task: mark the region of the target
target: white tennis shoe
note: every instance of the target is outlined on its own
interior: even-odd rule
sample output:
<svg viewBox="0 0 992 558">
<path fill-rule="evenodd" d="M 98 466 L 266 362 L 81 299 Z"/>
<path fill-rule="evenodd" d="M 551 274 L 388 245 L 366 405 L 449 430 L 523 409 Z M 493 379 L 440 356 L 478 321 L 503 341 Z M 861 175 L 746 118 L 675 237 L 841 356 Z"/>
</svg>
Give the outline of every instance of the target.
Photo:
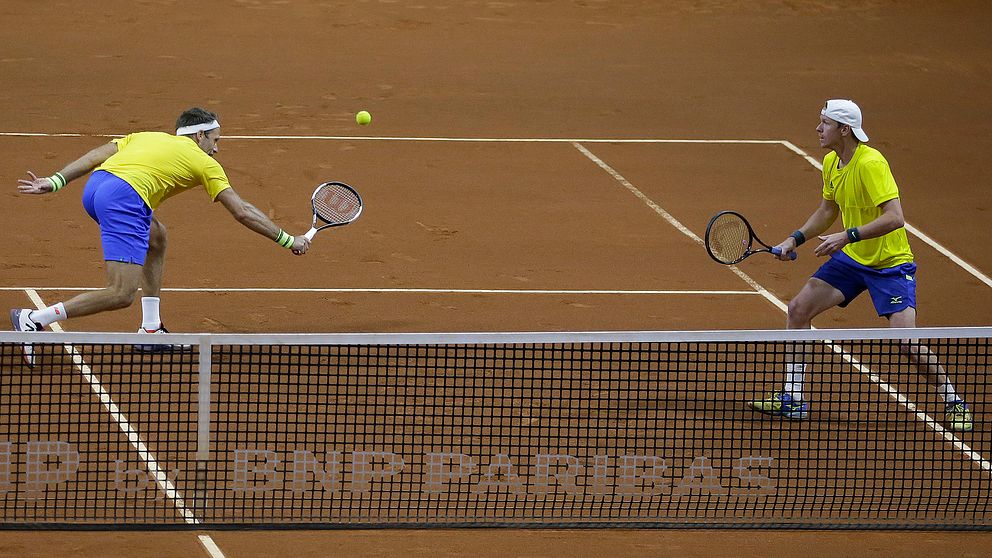
<svg viewBox="0 0 992 558">
<path fill-rule="evenodd" d="M 10 318 L 14 331 L 25 332 L 34 332 L 41 331 L 45 328 L 40 324 L 30 319 L 32 309 L 10 309 Z M 27 343 L 22 344 L 22 357 L 25 363 L 29 366 L 34 366 L 34 345 Z"/>
<path fill-rule="evenodd" d="M 135 352 L 142 352 L 155 353 L 173 351 L 187 351 L 191 349 L 191 345 L 185 344 L 137 344 L 132 347 Z M 139 328 L 137 333 L 146 334 L 162 334 L 169 333 L 161 322 L 158 327 L 150 330 L 144 327 Z"/>
</svg>

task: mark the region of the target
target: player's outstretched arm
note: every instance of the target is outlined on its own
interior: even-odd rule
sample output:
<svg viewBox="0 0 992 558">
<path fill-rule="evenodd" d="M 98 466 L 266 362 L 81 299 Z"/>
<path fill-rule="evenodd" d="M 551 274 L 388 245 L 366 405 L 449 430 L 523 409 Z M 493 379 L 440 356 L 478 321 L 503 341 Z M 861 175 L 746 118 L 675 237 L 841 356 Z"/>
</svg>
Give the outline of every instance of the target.
<svg viewBox="0 0 992 558">
<path fill-rule="evenodd" d="M 32 171 L 28 171 L 31 179 L 18 179 L 18 192 L 26 194 L 42 194 L 57 191 L 73 180 L 82 176 L 101 164 L 118 151 L 117 143 L 108 143 L 91 150 L 78 159 L 70 163 L 50 177 L 38 177 Z"/>
<path fill-rule="evenodd" d="M 241 198 L 231 187 L 218 194 L 217 199 L 231 214 L 237 221 L 246 227 L 292 250 L 294 254 L 300 255 L 305 254 L 311 242 L 302 235 L 291 237 L 254 206 Z"/>
</svg>

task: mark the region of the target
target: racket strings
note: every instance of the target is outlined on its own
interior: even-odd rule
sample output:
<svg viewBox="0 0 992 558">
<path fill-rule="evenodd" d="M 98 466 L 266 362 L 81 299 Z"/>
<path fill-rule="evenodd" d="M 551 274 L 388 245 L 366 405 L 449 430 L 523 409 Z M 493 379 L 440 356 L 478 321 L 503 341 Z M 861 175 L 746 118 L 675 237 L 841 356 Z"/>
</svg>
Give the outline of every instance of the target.
<svg viewBox="0 0 992 558">
<path fill-rule="evenodd" d="M 322 188 L 313 196 L 313 211 L 323 220 L 330 223 L 339 223 L 348 222 L 356 218 L 361 211 L 363 205 L 359 197 L 349 190 L 328 185 Z"/>
<path fill-rule="evenodd" d="M 737 261 L 743 257 L 750 247 L 751 237 L 747 225 L 739 218 L 731 214 L 720 216 L 713 224 L 708 238 L 710 251 L 718 259 L 728 263 Z"/>
</svg>

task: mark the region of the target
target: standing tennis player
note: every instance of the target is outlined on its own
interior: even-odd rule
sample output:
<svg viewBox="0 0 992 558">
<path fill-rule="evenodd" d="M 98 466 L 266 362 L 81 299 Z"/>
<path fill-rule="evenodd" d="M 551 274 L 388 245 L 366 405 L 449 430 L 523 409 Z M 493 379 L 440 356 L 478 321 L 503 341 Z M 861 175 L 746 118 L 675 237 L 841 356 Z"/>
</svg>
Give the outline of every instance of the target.
<svg viewBox="0 0 992 558">
<path fill-rule="evenodd" d="M 96 169 L 88 180 L 82 195 L 83 206 L 100 227 L 102 246 L 107 273 L 107 288 L 85 293 L 40 310 L 14 309 L 10 313 L 14 331 L 38 331 L 57 321 L 131 306 L 139 286 L 142 291 L 142 323 L 139 333 L 167 333 L 160 317 L 159 302 L 166 245 L 166 229 L 152 213 L 165 199 L 201 185 L 213 201 L 219 201 L 239 223 L 299 255 L 306 253 L 310 243 L 305 237 L 288 235 L 255 207 L 241 198 L 231 186 L 223 168 L 214 158 L 220 138 L 220 125 L 215 114 L 200 108 L 190 108 L 177 119 L 175 135 L 157 132 L 134 133 L 93 149 L 51 176 L 40 178 L 29 170 L 30 179 L 18 180 L 18 191 L 27 194 L 55 193 L 70 182 Z M 33 365 L 32 345 L 24 345 L 24 359 Z M 154 350 L 157 345 L 138 345 L 137 350 Z"/>
<path fill-rule="evenodd" d="M 788 329 L 810 329 L 812 318 L 835 306 L 845 307 L 866 289 L 879 315 L 888 319 L 891 328 L 916 328 L 916 267 L 904 226 L 904 217 L 897 186 L 887 162 L 880 152 L 866 145 L 869 139 L 862 127 L 861 109 L 851 100 L 828 100 L 821 111 L 817 131 L 821 147 L 830 150 L 823 159 L 823 191 L 819 206 L 801 227 L 777 246 L 782 252 L 778 259 L 788 260 L 790 254 L 808 238 L 817 236 L 821 242 L 814 250 L 816 256 L 831 256 L 814 274 L 789 304 L 787 322 Z M 945 404 L 946 425 L 953 431 L 970 431 L 973 427 L 972 412 L 957 393 L 935 355 L 924 345 L 902 339 L 899 346 L 926 375 Z M 795 419 L 807 418 L 809 405 L 803 399 L 806 362 L 787 363 L 785 387 L 762 400 L 748 402 L 751 408 L 763 413 Z M 834 223 L 840 214 L 845 231 L 820 236 Z"/>
</svg>

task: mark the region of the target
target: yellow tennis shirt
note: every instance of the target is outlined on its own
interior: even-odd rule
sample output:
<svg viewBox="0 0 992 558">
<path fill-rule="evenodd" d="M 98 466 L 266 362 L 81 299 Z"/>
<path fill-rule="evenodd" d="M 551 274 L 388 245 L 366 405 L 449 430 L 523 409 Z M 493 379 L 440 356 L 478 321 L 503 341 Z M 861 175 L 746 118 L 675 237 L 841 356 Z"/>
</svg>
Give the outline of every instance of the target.
<svg viewBox="0 0 992 558">
<path fill-rule="evenodd" d="M 898 188 L 887 162 L 880 152 L 862 143 L 856 149 L 850 162 L 838 170 L 839 157 L 833 150 L 825 156 L 823 162 L 823 198 L 833 201 L 839 206 L 844 228 L 858 227 L 873 221 L 883 213 L 879 206 L 886 202 L 899 197 Z M 887 268 L 910 262 L 914 260 L 904 226 L 880 237 L 867 239 L 844 246 L 843 251 L 856 261 L 871 268 Z"/>
<path fill-rule="evenodd" d="M 191 138 L 159 132 L 138 132 L 111 141 L 117 144 L 119 150 L 95 170 L 105 170 L 130 184 L 153 211 L 166 199 L 191 188 L 202 185 L 214 201 L 222 190 L 232 187 L 220 163 L 205 153 Z"/>
</svg>

